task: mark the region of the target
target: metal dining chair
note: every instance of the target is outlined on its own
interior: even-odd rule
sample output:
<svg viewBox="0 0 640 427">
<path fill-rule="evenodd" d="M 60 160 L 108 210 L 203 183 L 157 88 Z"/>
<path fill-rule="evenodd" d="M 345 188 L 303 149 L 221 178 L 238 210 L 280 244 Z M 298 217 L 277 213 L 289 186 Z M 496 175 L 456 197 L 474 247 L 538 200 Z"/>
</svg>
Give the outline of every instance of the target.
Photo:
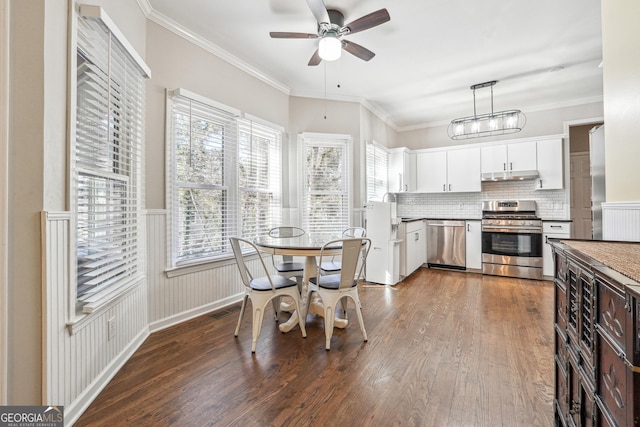
<svg viewBox="0 0 640 427">
<path fill-rule="evenodd" d="M 341 270 L 341 262 L 339 256 L 333 256 L 331 259 L 326 261 L 321 264 L 321 270 L 322 274 L 335 274 Z M 342 234 L 342 238 L 349 238 L 366 237 L 366 229 L 361 227 L 351 227 L 344 230 Z"/>
<path fill-rule="evenodd" d="M 333 332 L 335 311 L 338 301 L 349 298 L 354 302 L 356 313 L 365 343 L 368 339 L 361 311 L 361 304 L 358 294 L 357 279 L 361 276 L 364 263 L 362 263 L 356 277 L 356 271 L 361 259 L 366 260 L 371 246 L 371 240 L 367 238 L 347 238 L 328 242 L 324 245 L 320 253 L 316 276 L 309 279 L 307 301 L 311 301 L 311 293 L 316 292 L 320 297 L 324 305 L 325 345 L 326 350 L 330 350 L 330 343 Z M 321 274 L 320 267 L 323 257 L 328 256 L 323 253 L 329 248 L 335 247 L 336 243 L 342 243 L 342 267 L 339 273 L 326 275 Z M 308 313 L 310 303 L 306 305 Z M 342 304 L 345 309 L 347 304 Z"/>
<path fill-rule="evenodd" d="M 274 268 L 278 274 L 288 278 L 292 277 L 296 277 L 299 288 L 301 288 L 301 283 L 304 271 L 304 263 L 294 261 L 292 256 L 280 256 L 272 255 L 272 261 Z M 297 237 L 304 235 L 305 231 L 301 228 L 290 226 L 273 227 L 269 232 L 269 236 L 278 238 Z"/>
<path fill-rule="evenodd" d="M 305 324 L 300 304 L 300 293 L 297 286 L 297 282 L 282 276 L 270 274 L 258 249 L 252 242 L 236 237 L 229 237 L 231 245 L 245 290 L 244 296 L 237 325 L 234 335 L 238 336 L 241 323 L 247 304 L 247 300 L 251 297 L 253 310 L 252 323 L 252 343 L 251 352 L 255 353 L 257 340 L 261 330 L 265 308 L 269 302 L 282 296 L 290 297 L 294 301 L 302 336 L 306 338 Z M 254 279 L 244 260 L 241 244 L 245 245 L 255 250 L 265 275 Z"/>
</svg>

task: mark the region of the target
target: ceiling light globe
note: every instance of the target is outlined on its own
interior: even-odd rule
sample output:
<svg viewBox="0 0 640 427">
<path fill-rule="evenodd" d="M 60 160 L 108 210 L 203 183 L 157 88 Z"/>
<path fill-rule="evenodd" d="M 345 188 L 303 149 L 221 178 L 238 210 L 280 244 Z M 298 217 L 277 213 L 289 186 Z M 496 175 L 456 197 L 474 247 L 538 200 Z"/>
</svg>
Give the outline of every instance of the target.
<svg viewBox="0 0 640 427">
<path fill-rule="evenodd" d="M 331 61 L 339 59 L 341 55 L 342 46 L 341 42 L 336 35 L 328 34 L 319 40 L 319 56 L 324 60 Z"/>
</svg>

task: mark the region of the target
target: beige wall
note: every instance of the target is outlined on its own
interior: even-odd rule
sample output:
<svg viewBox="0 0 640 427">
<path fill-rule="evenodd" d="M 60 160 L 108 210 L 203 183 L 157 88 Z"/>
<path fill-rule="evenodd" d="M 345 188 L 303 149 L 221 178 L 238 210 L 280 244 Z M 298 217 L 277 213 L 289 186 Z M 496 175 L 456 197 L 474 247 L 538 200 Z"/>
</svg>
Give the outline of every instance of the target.
<svg viewBox="0 0 640 427">
<path fill-rule="evenodd" d="M 251 76 L 234 66 L 157 24 L 150 22 L 147 25 L 147 53 L 146 62 L 152 71 L 152 79 L 147 83 L 146 114 L 146 208 L 151 209 L 162 209 L 166 207 L 165 198 L 165 89 L 183 88 L 215 101 L 237 109 L 286 128 L 289 117 L 289 96 L 281 91 Z"/>
<path fill-rule="evenodd" d="M 41 238 L 40 215 L 41 211 L 62 211 L 68 209 L 67 114 L 68 4 L 67 0 L 10 1 L 10 92 L 9 149 L 10 164 L 9 175 L 8 298 L 8 340 L 7 344 L 8 382 L 8 404 L 40 404 L 42 392 L 42 298 Z M 126 0 L 105 0 L 92 3 L 102 4 L 140 54 L 144 55 L 145 23 L 146 19 L 136 4 Z"/>
<path fill-rule="evenodd" d="M 640 139 L 637 126 L 640 120 L 640 26 L 637 22 L 640 17 L 640 2 L 636 0 L 602 0 L 603 52 L 604 71 L 603 78 L 605 133 L 606 202 L 640 201 Z"/>
</svg>

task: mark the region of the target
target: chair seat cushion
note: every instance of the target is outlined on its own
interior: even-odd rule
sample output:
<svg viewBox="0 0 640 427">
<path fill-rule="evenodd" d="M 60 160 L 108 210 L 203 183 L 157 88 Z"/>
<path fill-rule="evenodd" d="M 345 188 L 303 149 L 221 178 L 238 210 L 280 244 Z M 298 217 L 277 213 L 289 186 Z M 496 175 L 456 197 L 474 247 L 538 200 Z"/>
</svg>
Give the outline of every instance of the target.
<svg viewBox="0 0 640 427">
<path fill-rule="evenodd" d="M 267 276 L 263 276 L 258 278 L 252 279 L 249 284 L 252 289 L 259 291 L 267 291 L 272 289 L 269 280 Z M 297 282 L 293 280 L 277 275 L 271 276 L 271 280 L 273 284 L 276 289 L 286 288 L 288 287 L 297 286 Z"/>
<path fill-rule="evenodd" d="M 330 261 L 326 262 L 322 262 L 320 266 L 321 270 L 331 272 L 336 272 L 341 270 L 342 266 L 341 262 L 337 261 Z"/>
<path fill-rule="evenodd" d="M 335 290 L 339 289 L 341 276 L 340 274 L 334 274 L 321 276 L 319 281 L 317 277 L 313 277 L 308 280 L 319 287 L 326 289 L 331 289 Z M 357 280 L 353 280 L 352 287 L 357 286 Z"/>
<path fill-rule="evenodd" d="M 276 265 L 275 268 L 278 272 L 283 273 L 281 272 L 303 271 L 304 269 L 304 264 L 299 262 L 284 262 Z"/>
</svg>

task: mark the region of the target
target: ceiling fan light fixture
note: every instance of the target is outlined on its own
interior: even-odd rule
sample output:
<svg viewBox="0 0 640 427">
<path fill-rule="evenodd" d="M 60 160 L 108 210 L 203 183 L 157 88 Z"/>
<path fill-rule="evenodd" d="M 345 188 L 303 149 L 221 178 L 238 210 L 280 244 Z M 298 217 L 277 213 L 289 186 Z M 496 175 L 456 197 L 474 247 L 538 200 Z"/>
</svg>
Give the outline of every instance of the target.
<svg viewBox="0 0 640 427">
<path fill-rule="evenodd" d="M 474 105 L 474 116 L 453 119 L 450 124 L 447 131 L 450 138 L 456 140 L 515 133 L 520 132 L 526 123 L 526 116 L 519 110 L 508 110 L 497 112 L 493 112 L 493 87 L 498 81 L 491 81 L 483 83 L 477 84 L 470 87 L 473 91 Z M 491 113 L 476 115 L 475 90 L 486 87 L 491 87 Z"/>
<path fill-rule="evenodd" d="M 339 59 L 341 55 L 342 48 L 342 44 L 336 33 L 332 32 L 328 32 L 319 40 L 319 48 L 318 53 L 320 57 L 324 60 L 329 61 L 333 61 Z"/>
</svg>

